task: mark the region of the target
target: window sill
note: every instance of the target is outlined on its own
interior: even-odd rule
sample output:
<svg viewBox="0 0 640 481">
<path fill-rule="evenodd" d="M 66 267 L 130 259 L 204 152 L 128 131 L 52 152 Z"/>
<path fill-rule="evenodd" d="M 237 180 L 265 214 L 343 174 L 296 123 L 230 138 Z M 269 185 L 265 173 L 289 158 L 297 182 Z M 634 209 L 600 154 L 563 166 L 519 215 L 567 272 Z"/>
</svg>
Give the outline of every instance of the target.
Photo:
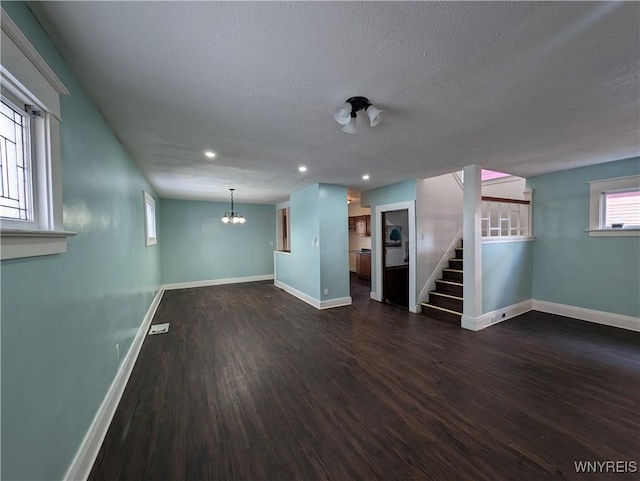
<svg viewBox="0 0 640 481">
<path fill-rule="evenodd" d="M 0 231 L 1 249 L 1 259 L 4 260 L 58 254 L 67 252 L 67 238 L 77 235 L 77 232 L 63 231 L 29 230 L 15 229 L 3 229 Z"/>
<path fill-rule="evenodd" d="M 628 228 L 614 229 L 608 228 L 610 229 L 585 229 L 585 232 L 588 232 L 590 237 L 599 237 L 622 236 L 640 236 L 640 228 Z"/>
<path fill-rule="evenodd" d="M 277 250 L 273 253 L 284 255 L 291 255 L 291 251 L 287 251 Z"/>
</svg>

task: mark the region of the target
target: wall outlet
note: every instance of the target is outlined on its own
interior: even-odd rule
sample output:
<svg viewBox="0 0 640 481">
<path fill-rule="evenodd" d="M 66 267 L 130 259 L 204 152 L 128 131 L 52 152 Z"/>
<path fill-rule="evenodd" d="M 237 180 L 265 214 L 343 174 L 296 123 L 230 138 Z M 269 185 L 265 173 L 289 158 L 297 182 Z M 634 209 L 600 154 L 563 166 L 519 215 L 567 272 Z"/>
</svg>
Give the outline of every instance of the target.
<svg viewBox="0 0 640 481">
<path fill-rule="evenodd" d="M 324 296 L 328 296 L 329 293 L 329 289 L 328 288 L 324 288 L 324 292 L 323 290 Z"/>
<path fill-rule="evenodd" d="M 116 344 L 115 346 L 115 350 L 116 360 L 119 360 L 120 357 L 119 344 Z"/>
</svg>

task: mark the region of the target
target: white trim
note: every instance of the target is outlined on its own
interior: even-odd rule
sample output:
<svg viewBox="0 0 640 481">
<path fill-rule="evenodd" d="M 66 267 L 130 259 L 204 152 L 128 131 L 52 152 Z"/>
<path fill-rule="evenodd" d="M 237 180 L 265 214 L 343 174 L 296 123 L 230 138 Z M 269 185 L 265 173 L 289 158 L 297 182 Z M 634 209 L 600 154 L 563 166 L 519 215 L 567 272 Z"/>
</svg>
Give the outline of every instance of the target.
<svg viewBox="0 0 640 481">
<path fill-rule="evenodd" d="M 381 233 L 382 217 L 383 212 L 399 210 L 408 210 L 408 219 L 409 229 L 408 238 L 410 239 L 409 248 L 409 311 L 415 313 L 419 313 L 421 309 L 419 303 L 416 303 L 416 261 L 417 257 L 416 244 L 416 200 L 388 204 L 375 206 L 376 231 L 375 233 L 376 245 L 375 255 L 376 277 L 376 285 L 375 298 L 373 292 L 369 295 L 374 299 L 380 302 L 382 301 L 382 237 Z"/>
<path fill-rule="evenodd" d="M 586 182 L 589 184 L 599 184 L 599 183 L 603 184 L 603 188 L 606 190 L 608 189 L 615 188 L 616 184 L 620 181 L 634 180 L 637 182 L 639 176 L 637 174 L 633 174 L 633 175 L 617 177 L 615 178 L 599 179 Z M 637 184 L 632 184 L 633 187 Z M 614 182 L 611 185 L 610 182 Z"/>
<path fill-rule="evenodd" d="M 10 229 L 2 229 L 0 232 L 0 258 L 3 260 L 48 255 L 65 253 L 67 250 L 67 238 L 77 235 L 77 232 L 63 231 L 31 230 Z"/>
<path fill-rule="evenodd" d="M 279 288 L 303 301 L 319 310 L 337 307 L 347 306 L 352 304 L 352 297 L 346 297 L 322 301 L 314 298 L 305 293 L 294 288 L 278 280 L 274 280 L 274 285 Z"/>
<path fill-rule="evenodd" d="M 630 176 L 597 180 L 588 182 L 589 186 L 589 228 L 587 230 L 590 236 L 636 236 L 640 235 L 631 229 L 612 229 L 602 228 L 601 221 L 603 215 L 602 208 L 602 194 L 608 191 L 612 191 L 624 189 L 640 189 L 640 175 L 632 175 Z"/>
<path fill-rule="evenodd" d="M 291 254 L 291 252 L 281 251 L 276 250 L 275 249 L 274 254 L 285 255 L 290 256 Z"/>
<path fill-rule="evenodd" d="M 519 303 L 486 313 L 476 318 L 463 315 L 461 321 L 461 327 L 474 331 L 478 331 L 520 315 L 530 311 L 533 309 L 533 301 L 529 299 Z"/>
<path fill-rule="evenodd" d="M 463 171 L 465 182 L 465 186 L 463 194 L 463 255 L 464 261 L 463 284 L 463 318 L 474 319 L 482 316 L 482 291 L 483 287 L 482 276 L 482 230 L 481 225 L 482 211 L 481 207 L 482 203 L 481 166 L 475 165 L 465 166 Z"/>
<path fill-rule="evenodd" d="M 151 246 L 157 244 L 157 226 L 156 203 L 154 198 L 150 194 L 143 190 L 143 206 L 145 241 L 145 246 Z M 153 222 L 153 226 L 154 234 L 152 237 L 149 232 L 150 220 L 154 221 Z M 150 206 L 152 211 L 153 219 L 150 219 L 147 210 L 147 206 Z"/>
<path fill-rule="evenodd" d="M 463 171 L 455 171 L 450 174 L 454 177 L 454 178 L 456 182 L 462 191 L 464 191 L 464 187 L 462 179 L 460 173 Z"/>
<path fill-rule="evenodd" d="M 166 284 L 163 285 L 163 289 L 167 290 L 171 290 L 202 287 L 221 285 L 241 283 L 272 280 L 274 279 L 274 274 L 269 274 L 267 275 L 262 275 L 242 277 L 207 280 L 187 282 Z"/>
<path fill-rule="evenodd" d="M 60 95 L 69 94 L 69 91 L 55 73 L 29 41 L 19 28 L 13 21 L 3 8 L 1 10 L 1 28 L 39 72 Z"/>
<path fill-rule="evenodd" d="M 635 237 L 640 236 L 640 229 L 636 228 L 623 228 L 617 229 L 607 228 L 605 229 L 585 229 L 585 232 L 588 232 L 590 237 L 617 237 L 628 236 Z"/>
<path fill-rule="evenodd" d="M 325 309 L 337 307 L 348 306 L 352 304 L 352 299 L 350 296 L 348 297 L 339 298 L 323 301 L 320 302 L 320 309 Z"/>
<path fill-rule="evenodd" d="M 377 294 L 379 293 L 372 291 L 370 293 L 370 299 L 380 302 L 382 302 L 381 296 Z"/>
<path fill-rule="evenodd" d="M 314 307 L 320 310 L 321 301 L 310 296 L 276 279 L 274 282 L 275 286 L 282 289 L 288 293 Z"/>
<path fill-rule="evenodd" d="M 455 246 L 462 237 L 462 229 L 459 229 L 455 235 L 429 278 L 426 282 L 418 297 L 418 302 L 423 302 L 427 297 L 427 293 L 435 288 L 435 282 L 440 275 L 442 270 L 449 259 L 455 257 Z"/>
<path fill-rule="evenodd" d="M 523 242 L 527 242 L 535 240 L 535 237 L 531 236 L 506 236 L 504 237 L 483 237 L 481 242 L 484 246 L 484 244 L 499 244 L 504 243 Z"/>
<path fill-rule="evenodd" d="M 160 288 L 153 300 L 145 316 L 129 349 L 118 370 L 114 379 L 87 432 L 84 437 L 76 454 L 63 479 L 67 481 L 72 480 L 87 480 L 105 437 L 133 369 L 150 325 L 162 298 L 165 289 Z"/>
<path fill-rule="evenodd" d="M 533 299 L 533 310 L 559 315 L 576 319 L 640 332 L 640 318 L 636 317 L 583 308 L 580 307 Z"/>
<path fill-rule="evenodd" d="M 0 19 L 2 33 L 0 74 L 3 91 L 13 94 L 26 104 L 32 104 L 42 111 L 42 118 L 32 117 L 32 134 L 30 138 L 32 150 L 31 163 L 33 174 L 33 187 L 34 225 L 5 222 L 4 226 L 9 228 L 2 233 L 2 259 L 11 259 L 64 253 L 67 249 L 66 237 L 76 234 L 64 234 L 60 145 L 60 95 L 69 93 L 62 83 L 3 8 Z M 23 229 L 25 234 L 19 235 L 13 232 L 13 228 Z M 41 234 L 34 233 L 33 226 L 37 226 Z"/>
</svg>

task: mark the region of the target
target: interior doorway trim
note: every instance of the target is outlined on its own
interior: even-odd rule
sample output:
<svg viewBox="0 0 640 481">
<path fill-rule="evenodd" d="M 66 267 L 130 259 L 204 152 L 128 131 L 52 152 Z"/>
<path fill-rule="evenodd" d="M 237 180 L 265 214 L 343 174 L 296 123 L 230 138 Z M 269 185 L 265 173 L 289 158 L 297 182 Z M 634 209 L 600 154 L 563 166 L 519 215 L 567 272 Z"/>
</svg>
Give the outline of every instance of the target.
<svg viewBox="0 0 640 481">
<path fill-rule="evenodd" d="M 375 206 L 375 264 L 376 268 L 375 273 L 375 292 L 371 292 L 371 298 L 382 303 L 382 293 L 383 271 L 382 265 L 383 247 L 383 237 L 381 233 L 382 219 L 383 212 L 402 210 L 408 209 L 409 237 L 409 311 L 416 313 L 420 312 L 416 302 L 416 260 L 417 256 L 416 243 L 416 226 L 415 201 L 408 201 L 389 204 Z"/>
</svg>

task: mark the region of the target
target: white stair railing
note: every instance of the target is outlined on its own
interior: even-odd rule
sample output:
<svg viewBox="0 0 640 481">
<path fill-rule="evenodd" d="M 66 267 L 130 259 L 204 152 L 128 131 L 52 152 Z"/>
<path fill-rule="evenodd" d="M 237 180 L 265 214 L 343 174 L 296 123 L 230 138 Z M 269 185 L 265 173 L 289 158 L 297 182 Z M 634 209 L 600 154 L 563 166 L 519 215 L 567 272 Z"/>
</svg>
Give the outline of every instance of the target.
<svg viewBox="0 0 640 481">
<path fill-rule="evenodd" d="M 531 236 L 531 202 L 529 198 L 525 200 L 483 196 L 481 204 L 481 216 L 482 238 L 528 237 Z"/>
</svg>

